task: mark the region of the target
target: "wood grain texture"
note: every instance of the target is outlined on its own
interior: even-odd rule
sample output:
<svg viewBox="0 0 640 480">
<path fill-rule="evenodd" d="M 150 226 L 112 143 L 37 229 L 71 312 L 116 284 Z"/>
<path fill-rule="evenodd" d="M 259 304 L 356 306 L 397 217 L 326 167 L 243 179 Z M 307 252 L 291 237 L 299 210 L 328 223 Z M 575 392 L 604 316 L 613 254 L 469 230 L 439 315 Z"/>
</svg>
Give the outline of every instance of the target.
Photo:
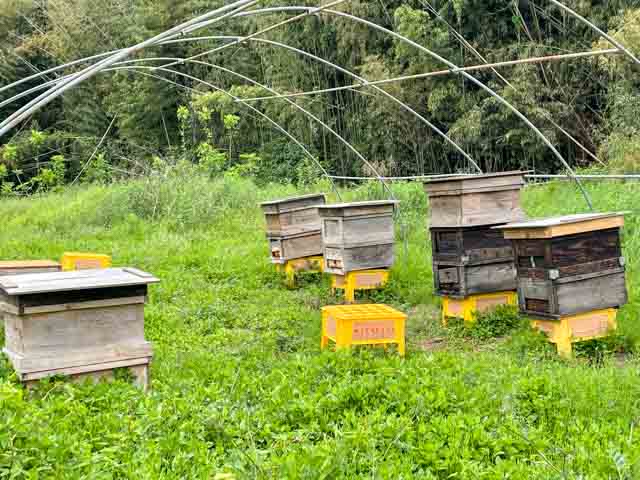
<svg viewBox="0 0 640 480">
<path fill-rule="evenodd" d="M 520 204 L 520 191 L 524 183 L 523 172 L 505 172 L 501 174 L 494 174 L 469 177 L 457 177 L 441 179 L 425 183 L 425 190 L 429 198 L 430 208 L 430 224 L 432 228 L 462 227 L 494 225 L 524 220 L 525 216 Z"/>
<path fill-rule="evenodd" d="M 316 193 L 300 196 L 292 197 L 281 199 L 263 202 L 260 204 L 265 214 L 277 214 L 289 211 L 312 206 L 321 205 L 326 203 L 326 195 L 323 193 Z"/>
<path fill-rule="evenodd" d="M 624 225 L 624 212 L 617 213 L 587 214 L 581 214 L 550 218 L 526 222 L 514 223 L 496 227 L 495 228 L 503 231 L 505 238 L 516 240 L 525 239 L 533 239 L 552 238 L 578 234 L 600 230 L 619 229 Z"/>
<path fill-rule="evenodd" d="M 434 287 L 436 295 L 456 297 L 465 297 L 470 295 L 515 290 L 517 286 L 515 266 L 512 261 L 479 265 L 451 265 L 446 263 L 434 262 Z"/>
<path fill-rule="evenodd" d="M 322 235 L 320 230 L 316 230 L 304 234 L 275 237 L 268 238 L 271 258 L 271 263 L 283 264 L 290 260 L 306 257 L 322 255 L 323 248 Z"/>
<path fill-rule="evenodd" d="M 0 261 L 0 276 L 28 273 L 35 273 L 56 272 L 61 270 L 61 265 L 57 262 L 49 260 L 30 260 L 26 261 Z"/>
</svg>

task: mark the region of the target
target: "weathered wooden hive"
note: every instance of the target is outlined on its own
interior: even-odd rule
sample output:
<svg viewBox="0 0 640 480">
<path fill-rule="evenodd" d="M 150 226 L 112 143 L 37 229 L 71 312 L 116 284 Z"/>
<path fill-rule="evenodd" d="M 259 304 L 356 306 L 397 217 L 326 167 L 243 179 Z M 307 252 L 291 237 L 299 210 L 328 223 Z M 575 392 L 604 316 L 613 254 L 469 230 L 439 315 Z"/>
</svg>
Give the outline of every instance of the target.
<svg viewBox="0 0 640 480">
<path fill-rule="evenodd" d="M 387 268 L 391 267 L 394 262 L 394 252 L 395 232 L 393 214 L 399 201 L 369 201 L 320 206 L 318 210 L 322 221 L 322 235 L 325 272 L 342 276 L 352 271 Z"/>
<path fill-rule="evenodd" d="M 0 276 L 30 273 L 56 272 L 61 270 L 61 266 L 59 263 L 49 260 L 29 260 L 27 261 L 0 261 Z"/>
<path fill-rule="evenodd" d="M 620 232 L 624 222 L 623 213 L 605 213 L 601 214 L 580 214 L 520 223 L 514 223 L 497 227 L 513 243 L 516 259 L 520 311 L 529 315 L 550 318 L 559 318 L 581 313 L 621 306 L 627 302 L 624 260 L 621 249 Z"/>
<path fill-rule="evenodd" d="M 320 220 L 317 207 L 326 203 L 326 198 L 324 194 L 312 194 L 303 196 L 289 198 L 261 203 L 266 220 L 267 238 L 269 242 L 271 259 L 272 263 L 283 264 L 293 259 L 322 255 L 322 238 Z"/>
<path fill-rule="evenodd" d="M 525 216 L 520 204 L 520 192 L 524 182 L 524 172 L 518 171 L 512 171 L 479 175 L 446 177 L 425 182 L 424 187 L 429 198 L 430 208 L 430 228 L 455 228 L 494 225 L 524 220 Z"/>
<path fill-rule="evenodd" d="M 148 369 L 152 356 L 152 346 L 144 338 L 144 306 L 147 296 L 147 285 L 158 282 L 152 275 L 133 268 L 115 268 L 111 269 L 14 275 L 0 277 L 0 307 L 5 319 L 5 352 L 21 380 L 27 383 L 52 375 L 88 375 L 97 376 L 110 375 L 115 368 L 129 368 L 141 386 L 146 387 L 148 383 Z"/>
<path fill-rule="evenodd" d="M 432 243 L 434 286 L 437 294 L 461 299 L 470 295 L 512 290 L 516 290 L 516 275 L 512 245 L 491 227 L 510 222 L 524 220 L 525 216 L 520 204 L 520 191 L 524 183 L 524 172 L 505 172 L 474 176 L 453 176 L 425 182 L 425 188 L 430 204 L 430 232 Z"/>
</svg>

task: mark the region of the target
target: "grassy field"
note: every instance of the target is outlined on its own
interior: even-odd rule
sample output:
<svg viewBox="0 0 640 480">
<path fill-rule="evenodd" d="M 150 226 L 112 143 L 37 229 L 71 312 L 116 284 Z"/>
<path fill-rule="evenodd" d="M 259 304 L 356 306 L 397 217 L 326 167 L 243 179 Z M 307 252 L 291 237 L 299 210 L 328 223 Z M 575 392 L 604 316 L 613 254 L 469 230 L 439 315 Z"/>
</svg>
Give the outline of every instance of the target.
<svg viewBox="0 0 640 480">
<path fill-rule="evenodd" d="M 111 253 L 115 264 L 136 266 L 160 276 L 162 283 L 152 288 L 146 318 L 147 338 L 155 344 L 151 393 L 145 395 L 123 379 L 107 385 L 44 382 L 31 393 L 20 387 L 6 361 L 0 359 L 0 478 L 171 479 L 211 479 L 228 472 L 237 478 L 544 479 L 640 479 L 640 363 L 634 352 L 640 351 L 638 324 L 638 211 L 640 188 L 630 184 L 588 185 L 598 210 L 630 210 L 624 240 L 631 302 L 622 310 L 620 334 L 610 341 L 589 342 L 574 361 L 560 361 L 545 340 L 508 312 L 486 319 L 472 332 L 456 326 L 444 331 L 438 323 L 438 300 L 433 294 L 426 220 L 427 205 L 419 184 L 396 185 L 395 190 L 403 205 L 397 234 L 404 232 L 391 286 L 369 298 L 391 304 L 410 314 L 407 358 L 367 348 L 350 353 L 319 352 L 320 306 L 340 301 L 332 296 L 327 280 L 316 275 L 304 278 L 300 289 L 287 290 L 268 262 L 259 201 L 299 193 L 293 187 L 275 186 L 260 188 L 241 180 L 212 181 L 193 175 L 186 182 L 181 173 L 117 186 L 80 188 L 29 200 L 1 200 L 0 258 L 58 258 L 65 249 Z M 585 211 L 584 203 L 571 185 L 558 183 L 528 188 L 524 196 L 526 211 L 532 216 Z M 343 192 L 347 199 L 372 199 L 383 193 L 374 185 Z"/>
</svg>

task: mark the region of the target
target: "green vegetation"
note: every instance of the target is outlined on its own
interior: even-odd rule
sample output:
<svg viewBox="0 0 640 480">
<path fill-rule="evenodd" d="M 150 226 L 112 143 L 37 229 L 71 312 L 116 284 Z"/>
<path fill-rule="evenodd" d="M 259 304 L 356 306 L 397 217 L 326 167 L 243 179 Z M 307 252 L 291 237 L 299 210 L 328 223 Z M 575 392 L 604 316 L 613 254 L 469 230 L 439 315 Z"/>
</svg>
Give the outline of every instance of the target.
<svg viewBox="0 0 640 480">
<path fill-rule="evenodd" d="M 638 255 L 638 187 L 630 184 L 588 186 L 599 209 L 632 210 L 625 233 L 631 303 L 622 310 L 620 334 L 612 344 L 598 341 L 572 362 L 559 360 L 549 345 L 509 311 L 493 313 L 494 329 L 488 329 L 486 318 L 473 331 L 441 327 L 432 285 L 426 230 L 426 201 L 419 184 L 395 185 L 394 190 L 403 203 L 400 219 L 405 225 L 407 252 L 400 241 L 391 286 L 370 296 L 376 301 L 385 301 L 410 314 L 406 360 L 378 349 L 359 349 L 351 353 L 319 352 L 320 306 L 334 302 L 327 279 L 307 278 L 300 289 L 288 290 L 269 264 L 258 201 L 301 192 L 289 186 L 261 186 L 236 178 L 213 179 L 185 163 L 156 176 L 111 186 L 75 187 L 25 199 L 4 200 L 0 206 L 3 227 L 0 234 L 3 258 L 57 258 L 65 250 L 83 250 L 112 253 L 116 265 L 134 265 L 160 276 L 162 283 L 152 288 L 146 319 L 147 336 L 155 345 L 151 392 L 145 396 L 122 376 L 112 384 L 73 384 L 59 380 L 43 382 L 31 393 L 20 387 L 5 360 L 0 361 L 0 477 L 19 479 L 51 478 L 134 479 L 214 478 L 217 473 L 233 473 L 238 478 L 339 478 L 634 479 L 640 477 L 640 444 L 636 425 L 640 416 L 638 369 Z M 527 212 L 534 215 L 584 210 L 581 197 L 568 183 L 529 187 L 524 195 Z M 349 199 L 377 198 L 383 194 L 375 184 L 342 192 Z M 324 184 L 309 187 L 308 192 L 328 189 Z"/>
<path fill-rule="evenodd" d="M 4 193 L 50 189 L 60 182 L 107 180 L 148 172 L 158 156 L 170 162 L 186 159 L 208 164 L 213 173 L 232 169 L 236 174 L 253 176 L 259 181 L 282 181 L 303 184 L 318 173 L 318 166 L 269 122 L 233 99 L 263 97 L 272 93 L 232 73 L 201 64 L 186 63 L 178 67 L 186 78 L 162 71 L 120 70 L 101 74 L 56 100 L 11 134 L 0 139 L 1 188 Z M 559 129 L 558 125 L 616 171 L 637 172 L 640 158 L 637 67 L 620 54 L 478 71 L 473 74 L 514 104 L 546 134 L 571 165 L 585 167 L 596 162 Z M 400 33 L 459 65 L 471 65 L 611 47 L 589 29 L 548 2 L 489 0 L 351 0 L 335 7 Z M 132 45 L 223 4 L 223 0 L 4 0 L 0 15 L 0 86 L 72 60 Z M 457 141 L 486 171 L 526 168 L 548 173 L 562 170 L 557 158 L 522 121 L 473 83 L 454 74 L 385 85 L 385 89 L 402 100 Z M 308 110 L 353 144 L 383 175 L 404 175 L 469 170 L 469 163 L 424 124 L 389 99 L 370 89 L 344 90 L 294 100 Z M 324 58 L 371 81 L 444 69 L 445 65 L 405 43 L 347 19 L 322 14 L 285 25 L 263 36 Z M 248 43 L 201 58 L 286 93 L 351 85 L 353 78 L 290 50 L 258 42 Z M 289 130 L 328 171 L 337 175 L 372 175 L 370 169 L 328 131 L 282 100 L 259 100 L 250 104 Z M 567 4 L 625 43 L 634 52 L 640 51 L 640 19 L 636 0 L 569 0 Z M 290 12 L 237 18 L 194 32 L 194 36 L 248 35 L 292 16 Z M 150 47 L 144 57 L 186 58 L 220 46 L 223 39 Z M 0 108 L 1 120 L 33 98 L 33 94 Z M 0 102 L 39 84 L 32 81 L 0 93 Z M 61 154 L 65 168 L 55 173 L 50 165 Z M 106 131 L 108 136 L 94 159 L 91 154 Z M 282 6 L 271 0 L 261 0 L 256 7 Z M 301 0 L 299 4 L 316 6 L 317 0 Z"/>
</svg>

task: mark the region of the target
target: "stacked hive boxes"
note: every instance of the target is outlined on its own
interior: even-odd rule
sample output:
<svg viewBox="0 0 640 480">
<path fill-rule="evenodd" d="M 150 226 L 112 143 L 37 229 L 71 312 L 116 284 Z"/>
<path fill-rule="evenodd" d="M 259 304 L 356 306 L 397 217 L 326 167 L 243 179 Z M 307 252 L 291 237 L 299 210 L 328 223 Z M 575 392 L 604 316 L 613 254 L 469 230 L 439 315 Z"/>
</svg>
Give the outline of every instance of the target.
<svg viewBox="0 0 640 480">
<path fill-rule="evenodd" d="M 346 301 L 354 301 L 355 291 L 376 288 L 386 283 L 388 276 L 388 269 L 393 265 L 395 257 L 394 252 L 395 233 L 393 216 L 398 201 L 369 201 L 320 206 L 318 210 L 322 221 L 322 233 L 324 264 L 324 271 L 333 275 L 333 287 L 345 290 Z"/>
<path fill-rule="evenodd" d="M 516 259 L 519 307 L 522 313 L 538 319 L 533 324 L 549 334 L 551 341 L 557 344 L 559 353 L 570 356 L 572 349 L 571 344 L 576 341 L 605 336 L 615 325 L 617 308 L 627 303 L 624 260 L 620 240 L 620 230 L 624 223 L 623 213 L 606 213 L 602 214 L 581 214 L 506 225 L 499 228 L 507 239 L 513 242 Z"/>
<path fill-rule="evenodd" d="M 302 258 L 322 255 L 322 238 L 318 206 L 326 203 L 325 194 L 308 195 L 266 202 L 261 204 L 265 216 L 267 227 L 267 237 L 270 247 L 271 263 L 284 265 L 289 261 Z"/>
<path fill-rule="evenodd" d="M 513 261 L 513 250 L 509 242 L 493 227 L 511 222 L 524 220 L 525 216 L 520 206 L 520 191 L 524 183 L 523 172 L 505 172 L 476 176 L 454 176 L 425 182 L 425 190 L 430 200 L 430 232 L 432 241 L 433 273 L 436 294 L 444 297 L 443 308 L 443 317 L 452 316 L 461 317 L 468 321 L 473 320 L 473 311 L 480 311 L 498 304 L 515 303 L 516 273 Z"/>
</svg>

